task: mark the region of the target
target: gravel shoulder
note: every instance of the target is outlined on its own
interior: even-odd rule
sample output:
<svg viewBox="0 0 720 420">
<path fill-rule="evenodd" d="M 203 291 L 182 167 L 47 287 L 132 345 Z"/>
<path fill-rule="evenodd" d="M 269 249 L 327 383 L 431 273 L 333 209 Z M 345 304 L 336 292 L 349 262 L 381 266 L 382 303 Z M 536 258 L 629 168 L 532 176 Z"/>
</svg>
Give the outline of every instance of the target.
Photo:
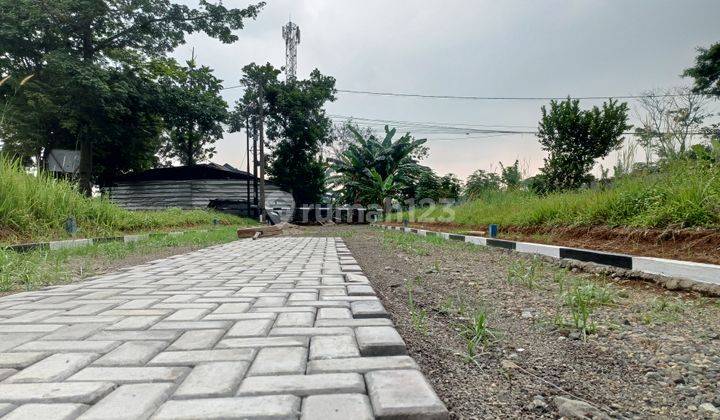
<svg viewBox="0 0 720 420">
<path fill-rule="evenodd" d="M 342 237 L 377 291 L 414 357 L 455 418 L 500 418 L 515 417 L 552 418 L 584 414 L 588 403 L 595 407 L 595 418 L 612 417 L 647 418 L 719 418 L 720 398 L 720 299 L 704 297 L 688 292 L 668 291 L 652 284 L 563 270 L 556 265 L 507 251 L 380 230 L 360 225 L 303 228 L 302 235 Z M 578 309 L 568 297 L 579 291 L 592 291 L 588 333 L 585 339 L 572 320 Z M 484 337 L 472 358 L 468 354 L 468 341 L 461 336 L 478 313 L 488 317 Z"/>
</svg>

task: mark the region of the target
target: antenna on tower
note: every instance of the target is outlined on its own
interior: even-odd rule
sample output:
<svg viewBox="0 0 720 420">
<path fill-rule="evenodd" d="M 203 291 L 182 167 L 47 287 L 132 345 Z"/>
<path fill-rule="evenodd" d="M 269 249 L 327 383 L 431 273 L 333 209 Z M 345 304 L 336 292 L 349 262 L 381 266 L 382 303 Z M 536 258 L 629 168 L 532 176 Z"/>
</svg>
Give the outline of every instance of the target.
<svg viewBox="0 0 720 420">
<path fill-rule="evenodd" d="M 300 42 L 300 31 L 298 26 L 290 20 L 282 29 L 282 34 L 286 44 L 286 65 L 285 69 L 287 81 L 296 80 L 297 60 L 297 46 Z"/>
</svg>

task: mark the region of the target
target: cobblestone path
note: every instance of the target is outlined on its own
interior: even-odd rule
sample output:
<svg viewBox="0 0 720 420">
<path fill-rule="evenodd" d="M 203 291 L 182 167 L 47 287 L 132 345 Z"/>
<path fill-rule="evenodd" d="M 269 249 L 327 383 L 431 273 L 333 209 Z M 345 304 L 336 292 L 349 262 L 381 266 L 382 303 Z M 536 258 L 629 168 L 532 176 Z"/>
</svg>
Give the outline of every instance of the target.
<svg viewBox="0 0 720 420">
<path fill-rule="evenodd" d="M 0 414 L 5 419 L 227 419 L 244 418 L 369 419 L 374 418 L 447 419 L 447 411 L 406 351 L 405 345 L 341 238 L 274 238 L 238 241 L 156 261 L 75 284 L 0 297 Z"/>
</svg>

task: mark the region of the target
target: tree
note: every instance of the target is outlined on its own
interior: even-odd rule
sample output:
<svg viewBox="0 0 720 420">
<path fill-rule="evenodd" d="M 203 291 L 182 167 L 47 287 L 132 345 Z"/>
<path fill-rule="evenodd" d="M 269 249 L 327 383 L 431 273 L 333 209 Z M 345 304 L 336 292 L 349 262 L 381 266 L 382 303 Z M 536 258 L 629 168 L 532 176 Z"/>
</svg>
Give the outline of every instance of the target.
<svg viewBox="0 0 720 420">
<path fill-rule="evenodd" d="M 89 195 L 92 178 L 91 163 L 100 142 L 98 138 L 110 124 L 116 106 L 123 107 L 114 98 L 116 87 L 109 83 L 117 68 L 137 70 L 150 60 L 162 57 L 184 42 L 186 33 L 203 32 L 228 44 L 239 38 L 232 31 L 243 28 L 244 19 L 256 17 L 263 4 L 251 5 L 244 9 L 227 8 L 220 3 L 216 4 L 201 0 L 197 7 L 174 4 L 167 0 L 148 0 L 107 2 L 99 0 L 70 0 L 51 2 L 28 0 L 0 0 L 0 10 L 4 10 L 0 30 L 0 73 L 15 75 L 34 74 L 35 78 L 29 83 L 29 87 L 36 83 L 36 88 L 27 90 L 28 95 L 19 96 L 14 107 L 18 113 L 34 113 L 40 128 L 36 134 L 45 140 L 44 148 L 55 139 L 55 128 L 60 128 L 81 147 L 81 190 Z M 61 112 L 50 115 L 44 110 L 39 110 L 45 102 Z M 47 88 L 59 85 L 67 89 Z"/>
<path fill-rule="evenodd" d="M 414 197 L 418 205 L 425 205 L 428 200 L 432 200 L 433 203 L 437 203 L 441 198 L 441 188 L 442 190 L 440 179 L 431 169 L 423 172 L 415 185 L 415 192 Z"/>
<path fill-rule="evenodd" d="M 485 192 L 492 191 L 499 191 L 501 186 L 501 179 L 497 174 L 478 169 L 469 176 L 465 185 L 465 196 L 469 199 L 476 199 L 481 197 Z"/>
<path fill-rule="evenodd" d="M 449 173 L 440 178 L 440 199 L 455 201 L 459 199 L 461 193 L 462 187 L 461 181 L 452 173 Z"/>
<path fill-rule="evenodd" d="M 160 79 L 164 107 L 163 114 L 167 136 L 167 141 L 161 153 L 164 157 L 177 159 L 184 165 L 192 165 L 210 158 L 216 153 L 213 144 L 223 136 L 223 123 L 227 118 L 227 104 L 220 95 L 222 87 L 221 81 L 212 74 L 212 70 L 205 66 L 198 67 L 195 61 L 192 59 L 187 62 L 187 67 L 178 66 L 174 61 L 167 62 L 169 75 Z"/>
<path fill-rule="evenodd" d="M 519 165 L 519 160 L 516 160 L 513 165 L 505 167 L 500 161 L 501 173 L 501 178 L 502 182 L 508 190 L 514 190 L 519 188 L 522 184 L 522 174 Z"/>
<path fill-rule="evenodd" d="M 698 48 L 698 55 L 696 58 L 696 62 L 694 67 L 689 68 L 684 71 L 683 76 L 694 78 L 694 92 L 710 95 L 720 96 L 720 42 L 711 45 L 709 48 Z"/>
<path fill-rule="evenodd" d="M 368 179 L 379 179 L 372 173 L 377 173 L 380 179 L 384 181 L 391 179 L 398 186 L 394 188 L 383 188 L 386 192 L 390 191 L 394 198 L 398 198 L 401 192 L 416 184 L 429 169 L 420 165 L 414 156 L 417 151 L 425 143 L 427 139 L 414 139 L 408 132 L 397 140 L 393 140 L 397 130 L 385 126 L 385 137 L 381 140 L 373 134 L 366 137 L 351 127 L 355 137 L 355 142 L 349 144 L 346 150 L 334 158 L 330 158 L 331 168 L 335 174 L 330 179 L 333 186 L 342 189 L 342 201 L 348 204 L 381 204 L 374 200 L 380 192 L 369 194 L 367 188 L 361 187 L 367 184 Z M 375 188 L 380 185 L 375 183 Z"/>
<path fill-rule="evenodd" d="M 541 172 L 543 182 L 541 192 L 561 191 L 580 188 L 586 181 L 596 159 L 607 156 L 611 150 L 618 148 L 624 140 L 623 133 L 631 127 L 627 124 L 627 104 L 611 100 L 603 104 L 602 109 L 596 106 L 589 110 L 580 110 L 579 101 L 569 99 L 559 102 L 551 100 L 549 112 L 543 105 L 541 120 L 539 124 L 538 137 L 543 148 L 548 154 Z"/>
<path fill-rule="evenodd" d="M 260 128 L 260 112 L 265 116 L 264 124 L 267 128 L 267 145 L 269 149 L 267 164 L 268 173 L 278 186 L 290 192 L 298 205 L 316 203 L 320 202 L 324 193 L 327 164 L 322 156 L 323 147 L 330 143 L 331 120 L 326 116 L 324 108 L 326 102 L 335 100 L 335 79 L 321 74 L 316 68 L 307 80 L 278 81 L 281 71 L 268 63 L 262 66 L 253 63 L 244 67 L 241 83 L 247 88 L 243 98 L 235 104 L 235 108 L 230 117 L 230 126 L 232 131 L 236 131 L 244 127 L 247 118 L 250 132 L 257 132 Z"/>
<path fill-rule="evenodd" d="M 710 99 L 702 94 L 694 93 L 691 89 L 684 87 L 678 87 L 673 89 L 663 90 L 645 91 L 639 101 L 640 110 L 638 117 L 642 126 L 635 129 L 638 142 L 645 150 L 646 158 L 646 163 L 650 163 L 654 154 L 662 160 L 676 160 L 682 158 L 693 144 L 693 138 L 704 137 L 701 132 L 705 119 L 712 115 L 706 110 Z"/>
</svg>

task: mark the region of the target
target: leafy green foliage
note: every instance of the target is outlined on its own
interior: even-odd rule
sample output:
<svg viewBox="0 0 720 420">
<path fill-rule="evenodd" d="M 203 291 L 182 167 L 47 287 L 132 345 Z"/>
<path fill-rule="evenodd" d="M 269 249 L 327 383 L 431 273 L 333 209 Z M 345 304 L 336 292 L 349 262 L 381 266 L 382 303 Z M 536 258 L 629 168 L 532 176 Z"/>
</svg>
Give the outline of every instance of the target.
<svg viewBox="0 0 720 420">
<path fill-rule="evenodd" d="M 720 42 L 711 45 L 709 48 L 699 48 L 695 66 L 690 68 L 686 69 L 683 75 L 687 77 L 691 77 L 695 80 L 694 88 L 695 92 L 704 94 L 720 96 Z"/>
<path fill-rule="evenodd" d="M 252 5 L 244 9 L 229 8 L 201 0 L 196 8 L 163 0 L 139 0 L 131 3 L 94 0 L 71 0 L 48 2 L 29 0 L 0 0 L 0 9 L 4 12 L 0 29 L 0 74 L 10 74 L 17 80 L 31 73 L 34 77 L 23 89 L 16 91 L 10 83 L 0 89 L 0 97 L 10 101 L 10 112 L 1 128 L 3 138 L 8 140 L 7 151 L 27 160 L 32 157 L 48 158 L 41 153 L 52 148 L 79 148 L 81 152 L 81 189 L 89 195 L 91 181 L 103 182 L 115 175 L 135 169 L 144 169 L 156 164 L 155 154 L 160 146 L 163 127 L 162 110 L 166 109 L 157 80 L 161 76 L 152 65 L 185 41 L 186 33 L 201 32 L 228 44 L 239 39 L 233 31 L 241 29 L 245 20 L 256 17 L 263 4 Z"/>
<path fill-rule="evenodd" d="M 569 99 L 559 102 L 551 100 L 549 112 L 544 105 L 541 109 L 542 116 L 539 126 L 538 135 L 542 146 L 549 154 L 541 171 L 541 188 L 539 192 L 543 193 L 576 189 L 587 183 L 588 177 L 596 159 L 607 156 L 609 152 L 622 144 L 624 131 L 631 127 L 627 124 L 628 104 L 611 100 L 603 104 L 602 109 L 595 107 L 588 111 L 580 109 L 578 100 Z"/>
<path fill-rule="evenodd" d="M 468 177 L 465 186 L 465 194 L 468 199 L 477 199 L 487 192 L 498 191 L 500 190 L 502 180 L 497 174 L 478 169 Z"/>
<path fill-rule="evenodd" d="M 342 201 L 349 204 L 359 203 L 364 205 L 385 203 L 396 197 L 402 188 L 415 184 L 423 173 L 427 173 L 426 169 L 419 165 L 413 154 L 425 143 L 425 139 L 416 140 L 408 133 L 393 142 L 396 130 L 385 126 L 385 137 L 381 140 L 374 135 L 365 138 L 362 134 L 351 127 L 355 135 L 356 141 L 348 146 L 346 150 L 334 158 L 330 159 L 331 167 L 335 173 L 331 179 L 334 187 L 343 189 Z"/>
<path fill-rule="evenodd" d="M 221 80 L 214 76 L 211 69 L 205 66 L 198 66 L 194 60 L 187 61 L 187 67 L 175 66 L 173 62 L 169 62 L 173 71 L 172 76 L 162 78 L 160 82 L 162 91 L 162 102 L 164 106 L 163 116 L 167 130 L 167 141 L 161 153 L 164 157 L 179 160 L 181 164 L 190 166 L 211 158 L 216 152 L 212 144 L 223 136 L 223 124 L 227 117 L 227 104 L 219 93 L 222 88 Z"/>
<path fill-rule="evenodd" d="M 260 110 L 264 114 L 267 127 L 267 144 L 271 149 L 267 170 L 273 181 L 281 188 L 291 192 L 297 205 L 317 203 L 321 201 L 325 188 L 326 161 L 320 157 L 322 148 L 331 142 L 332 121 L 325 114 L 324 106 L 327 102 L 335 100 L 335 78 L 323 75 L 315 68 L 307 80 L 295 80 L 283 82 L 278 79 L 280 71 L 268 63 L 262 66 L 253 63 L 244 67 L 241 82 L 246 88 L 246 92 L 242 100 L 238 102 L 231 116 L 231 130 L 236 131 L 244 126 L 243 120 L 248 119 L 250 130 L 254 132 L 258 129 Z"/>
<path fill-rule="evenodd" d="M 508 190 L 513 190 L 521 187 L 522 183 L 522 174 L 519 165 L 519 160 L 515 159 L 517 160 L 511 165 L 506 167 L 500 162 L 501 171 L 501 175 L 500 175 L 502 182 Z"/>
</svg>

